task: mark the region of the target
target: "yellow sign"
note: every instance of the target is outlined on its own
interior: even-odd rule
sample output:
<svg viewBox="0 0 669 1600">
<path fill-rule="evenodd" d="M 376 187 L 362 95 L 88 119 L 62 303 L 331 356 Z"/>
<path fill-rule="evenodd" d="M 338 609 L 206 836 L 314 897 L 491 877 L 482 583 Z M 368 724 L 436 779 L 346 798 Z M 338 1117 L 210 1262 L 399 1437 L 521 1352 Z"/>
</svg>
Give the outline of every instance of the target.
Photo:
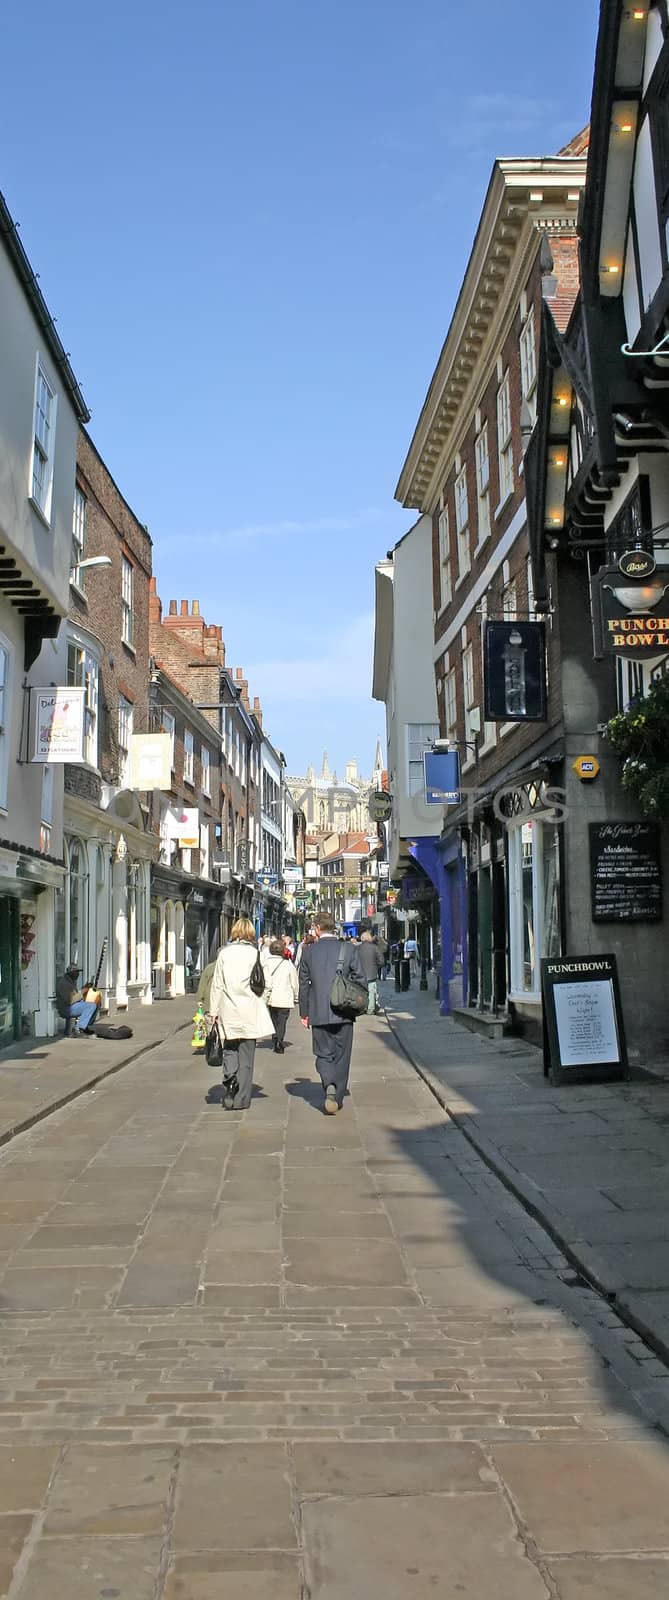
<svg viewBox="0 0 669 1600">
<path fill-rule="evenodd" d="M 578 757 L 573 764 L 573 769 L 577 776 L 583 781 L 590 781 L 596 778 L 600 771 L 600 764 L 596 757 L 591 755 L 583 755 Z"/>
</svg>

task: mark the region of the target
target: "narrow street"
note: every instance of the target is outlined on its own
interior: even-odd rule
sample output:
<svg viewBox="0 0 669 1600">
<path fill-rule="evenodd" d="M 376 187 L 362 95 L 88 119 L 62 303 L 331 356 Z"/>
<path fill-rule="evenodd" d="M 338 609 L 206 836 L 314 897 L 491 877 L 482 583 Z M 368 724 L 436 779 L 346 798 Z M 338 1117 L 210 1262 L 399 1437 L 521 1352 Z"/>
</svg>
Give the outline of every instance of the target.
<svg viewBox="0 0 669 1600">
<path fill-rule="evenodd" d="M 669 1442 L 641 1408 L 644 1374 L 659 1381 L 666 1370 L 585 1284 L 447 1117 L 404 1056 L 383 1019 L 364 1019 L 357 1028 L 351 1097 L 338 1119 L 322 1117 L 308 1040 L 293 1017 L 285 1059 L 259 1048 L 253 1109 L 242 1115 L 224 1113 L 211 1094 L 215 1081 L 182 1032 L 8 1144 L 0 1159 L 2 1398 L 0 1411 L 0 1594 L 10 1600 L 98 1600 L 308 1600 L 419 1600 L 436 1595 L 502 1600 L 652 1600 L 669 1587 Z"/>
</svg>

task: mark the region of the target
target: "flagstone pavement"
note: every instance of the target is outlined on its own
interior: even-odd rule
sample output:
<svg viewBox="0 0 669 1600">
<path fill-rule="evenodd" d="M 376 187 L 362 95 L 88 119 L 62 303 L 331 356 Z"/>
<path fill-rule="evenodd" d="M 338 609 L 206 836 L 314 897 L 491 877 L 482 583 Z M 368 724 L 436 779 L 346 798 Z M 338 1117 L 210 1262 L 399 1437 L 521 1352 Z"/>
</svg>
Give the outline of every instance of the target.
<svg viewBox="0 0 669 1600">
<path fill-rule="evenodd" d="M 403 1054 L 384 1018 L 357 1023 L 351 1096 L 337 1119 L 322 1116 L 307 1036 L 293 1018 L 285 1057 L 258 1049 L 254 1103 L 245 1115 L 224 1112 L 209 1070 L 191 1056 L 188 1034 L 177 1034 L 7 1144 L 0 1156 L 0 1596 L 13 1600 L 220 1600 L 422 1600 L 438 1594 L 472 1600 L 656 1600 L 669 1594 L 669 1440 L 657 1424 L 669 1371 L 585 1282 L 452 1122 Z"/>
</svg>

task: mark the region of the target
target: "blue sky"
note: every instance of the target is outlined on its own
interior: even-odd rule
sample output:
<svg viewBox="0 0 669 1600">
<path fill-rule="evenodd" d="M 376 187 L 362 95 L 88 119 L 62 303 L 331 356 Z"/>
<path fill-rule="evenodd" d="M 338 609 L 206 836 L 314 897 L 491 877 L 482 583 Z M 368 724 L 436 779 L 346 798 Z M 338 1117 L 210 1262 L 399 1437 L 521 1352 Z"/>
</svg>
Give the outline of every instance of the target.
<svg viewBox="0 0 669 1600">
<path fill-rule="evenodd" d="M 242 665 L 264 706 L 266 726 L 296 772 L 327 745 L 333 765 L 355 756 L 367 772 L 384 711 L 369 700 L 374 566 L 412 520 L 393 501 L 394 487 L 455 302 L 495 155 L 552 154 L 588 120 L 597 12 L 596 0 L 477 0 L 189 0 L 117 0 L 112 7 L 34 0 L 30 7 L 10 6 L 3 20 L 0 182 L 92 412 L 92 436 L 126 496 L 151 531 L 161 599 L 199 598 L 206 620 L 222 623 L 231 666 Z"/>
</svg>

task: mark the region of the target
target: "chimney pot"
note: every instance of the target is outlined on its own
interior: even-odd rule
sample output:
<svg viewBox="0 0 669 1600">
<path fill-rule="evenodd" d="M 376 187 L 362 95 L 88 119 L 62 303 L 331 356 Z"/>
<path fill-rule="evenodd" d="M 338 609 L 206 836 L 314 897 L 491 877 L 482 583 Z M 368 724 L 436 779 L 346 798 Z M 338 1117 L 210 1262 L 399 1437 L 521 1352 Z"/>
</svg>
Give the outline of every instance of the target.
<svg viewBox="0 0 669 1600">
<path fill-rule="evenodd" d="M 177 616 L 177 605 L 176 600 L 171 599 L 169 602 L 169 616 Z"/>
<path fill-rule="evenodd" d="M 180 612 L 181 616 L 188 616 L 189 613 L 188 608 L 188 601 L 182 599 L 180 603 Z"/>
<path fill-rule="evenodd" d="M 195 618 L 200 616 L 200 606 L 198 600 L 194 600 L 192 603 L 192 614 Z"/>
</svg>

